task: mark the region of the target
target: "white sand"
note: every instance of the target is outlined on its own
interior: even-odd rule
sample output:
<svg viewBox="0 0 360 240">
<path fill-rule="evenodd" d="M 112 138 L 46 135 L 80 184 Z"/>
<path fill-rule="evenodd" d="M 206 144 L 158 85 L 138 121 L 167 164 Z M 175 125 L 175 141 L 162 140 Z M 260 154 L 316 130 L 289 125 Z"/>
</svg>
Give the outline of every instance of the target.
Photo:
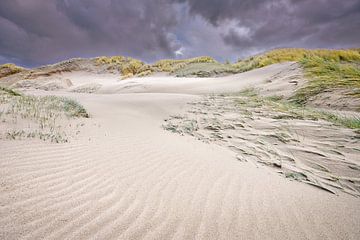
<svg viewBox="0 0 360 240">
<path fill-rule="evenodd" d="M 262 84 L 268 78 L 288 68 L 285 63 L 239 75 L 216 79 L 182 79 L 160 78 L 129 79 L 125 82 L 104 84 L 101 90 L 102 94 L 86 94 L 59 92 L 54 94 L 69 95 L 79 100 L 92 115 L 77 139 L 65 144 L 44 143 L 36 140 L 0 141 L 0 239 L 292 239 L 360 239 L 360 203 L 358 198 L 342 193 L 337 196 L 300 182 L 288 180 L 265 167 L 254 165 L 250 162 L 240 162 L 236 160 L 232 151 L 220 146 L 204 143 L 193 138 L 170 133 L 160 128 L 165 117 L 185 111 L 187 102 L 198 99 L 199 95 L 188 95 L 195 93 L 238 91 L 246 87 Z M 112 94 L 128 91 L 145 93 Z M 123 87 L 137 84 L 138 86 L 127 88 Z"/>
</svg>

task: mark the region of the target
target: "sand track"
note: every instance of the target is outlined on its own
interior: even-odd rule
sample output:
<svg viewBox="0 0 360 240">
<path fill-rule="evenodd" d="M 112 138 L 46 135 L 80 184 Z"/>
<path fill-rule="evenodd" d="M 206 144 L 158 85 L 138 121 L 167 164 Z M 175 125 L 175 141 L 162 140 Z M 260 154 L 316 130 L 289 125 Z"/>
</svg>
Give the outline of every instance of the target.
<svg viewBox="0 0 360 240">
<path fill-rule="evenodd" d="M 360 235 L 358 224 L 360 220 L 360 208 L 359 199 L 343 193 L 336 196 L 308 185 L 283 178 L 270 169 L 247 162 L 238 162 L 233 152 L 226 148 L 212 144 L 207 144 L 188 136 L 182 136 L 162 130 L 161 124 L 166 117 L 184 112 L 189 107 L 185 104 L 200 98 L 194 95 L 167 93 L 94 94 L 54 93 L 69 95 L 79 100 L 93 117 L 84 127 L 80 135 L 69 143 L 54 144 L 35 140 L 11 141 L 0 140 L 0 239 L 279 239 L 358 239 Z"/>
</svg>

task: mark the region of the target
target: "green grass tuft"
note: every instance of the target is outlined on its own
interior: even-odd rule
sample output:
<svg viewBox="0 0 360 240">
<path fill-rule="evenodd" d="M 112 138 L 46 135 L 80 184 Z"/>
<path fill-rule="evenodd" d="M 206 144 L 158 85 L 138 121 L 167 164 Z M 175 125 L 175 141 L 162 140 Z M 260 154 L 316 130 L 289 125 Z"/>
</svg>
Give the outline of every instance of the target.
<svg viewBox="0 0 360 240">
<path fill-rule="evenodd" d="M 360 129 L 360 118 L 355 116 L 351 117 L 341 116 L 337 114 L 322 110 L 320 110 L 302 105 L 297 103 L 291 102 L 285 100 L 281 97 L 277 96 L 263 97 L 259 96 L 254 89 L 247 89 L 235 95 L 242 96 L 235 101 L 241 106 L 249 109 L 266 107 L 269 110 L 275 114 L 271 118 L 278 119 L 290 119 L 311 120 L 315 121 L 322 120 L 333 123 L 340 126 L 353 129 Z"/>
<path fill-rule="evenodd" d="M 304 69 L 308 82 L 306 86 L 298 90 L 292 98 L 293 101 L 299 104 L 306 104 L 310 98 L 326 91 L 330 91 L 336 89 L 346 89 L 352 97 L 360 98 L 360 53 L 358 49 L 338 50 L 329 50 L 321 49 L 317 50 L 297 49 L 277 49 L 272 51 L 243 60 L 239 61 L 233 65 L 239 72 L 243 72 L 277 63 L 292 61 L 298 62 Z"/>
<path fill-rule="evenodd" d="M 178 77 L 209 77 L 222 75 L 231 74 L 237 73 L 237 70 L 229 64 L 224 64 L 216 62 L 207 62 L 203 63 L 192 63 L 185 66 L 179 69 L 174 70 L 172 73 Z"/>
<path fill-rule="evenodd" d="M 21 72 L 25 70 L 24 68 L 17 66 L 14 64 L 7 63 L 7 64 L 0 65 L 0 78 L 4 77 Z"/>
<path fill-rule="evenodd" d="M 89 118 L 89 115 L 84 107 L 76 101 L 71 99 L 66 98 L 62 98 L 63 108 L 64 110 L 69 116 L 74 117 L 78 117 Z"/>
<path fill-rule="evenodd" d="M 305 58 L 300 62 L 304 68 L 306 72 L 306 76 L 309 80 L 308 84 L 304 87 L 298 90 L 292 99 L 296 102 L 300 104 L 305 104 L 311 97 L 321 93 L 327 90 L 338 89 L 348 89 L 351 94 L 355 97 L 360 97 L 360 69 L 357 63 L 345 62 L 337 62 L 333 60 L 328 60 L 323 58 L 317 57 L 310 58 Z"/>
<path fill-rule="evenodd" d="M 23 95 L 18 92 L 12 89 L 3 87 L 0 86 L 0 91 L 2 91 L 10 95 L 11 96 L 21 96 Z"/>
<path fill-rule="evenodd" d="M 66 134 L 62 127 L 63 121 L 67 118 L 89 118 L 89 115 L 83 106 L 74 100 L 68 98 L 55 96 L 43 96 L 43 97 L 23 95 L 7 88 L 1 87 L 0 90 L 0 121 L 4 124 L 8 124 L 8 128 L 6 133 L 0 133 L 0 139 L 2 134 L 8 139 L 37 138 L 44 140 L 48 140 L 52 142 L 67 142 Z M 24 126 L 24 120 L 26 124 Z"/>
</svg>

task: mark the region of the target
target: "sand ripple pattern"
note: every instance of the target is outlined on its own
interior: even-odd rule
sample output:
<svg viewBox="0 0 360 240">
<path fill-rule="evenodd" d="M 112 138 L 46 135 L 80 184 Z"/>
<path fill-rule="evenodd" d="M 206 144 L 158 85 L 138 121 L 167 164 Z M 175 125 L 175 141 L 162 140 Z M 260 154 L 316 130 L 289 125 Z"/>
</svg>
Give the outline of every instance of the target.
<svg viewBox="0 0 360 240">
<path fill-rule="evenodd" d="M 299 180 L 335 194 L 341 191 L 360 197 L 360 136 L 358 131 L 335 125 L 326 121 L 302 118 L 302 116 L 291 116 L 269 108 L 251 98 L 233 95 L 213 95 L 196 102 L 191 103 L 191 107 L 186 114 L 171 116 L 164 124 L 165 129 L 178 133 L 192 135 L 205 142 L 214 142 L 229 148 L 237 154 L 238 161 L 250 161 L 256 164 L 260 163 L 271 167 L 288 178 Z"/>
<path fill-rule="evenodd" d="M 360 212 L 358 200 L 347 195 L 335 196 L 294 181 L 290 182 L 265 168 L 259 168 L 250 163 L 236 161 L 233 152 L 219 146 L 207 144 L 189 137 L 184 137 L 165 131 L 161 128 L 161 119 L 149 120 L 154 113 L 163 109 L 152 102 L 154 94 L 142 102 L 129 107 L 125 104 L 120 106 L 118 102 L 110 106 L 109 99 L 103 102 L 96 98 L 93 109 L 89 102 L 87 106 L 102 126 L 95 130 L 91 128 L 83 137 L 70 143 L 56 144 L 34 141 L 0 141 L 0 239 L 220 239 L 357 239 L 360 233 L 358 227 Z M 150 104 L 153 108 L 145 105 Z"/>
</svg>

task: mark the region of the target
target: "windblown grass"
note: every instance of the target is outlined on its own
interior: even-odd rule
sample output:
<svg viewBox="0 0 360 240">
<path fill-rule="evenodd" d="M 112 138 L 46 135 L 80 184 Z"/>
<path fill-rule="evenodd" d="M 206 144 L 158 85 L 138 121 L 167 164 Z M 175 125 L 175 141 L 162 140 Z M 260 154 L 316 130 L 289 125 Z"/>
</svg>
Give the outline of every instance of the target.
<svg viewBox="0 0 360 240">
<path fill-rule="evenodd" d="M 21 72 L 21 71 L 25 70 L 24 68 L 14 65 L 16 64 L 11 64 L 10 63 L 6 64 L 0 65 L 0 78 L 4 77 Z"/>
<path fill-rule="evenodd" d="M 237 94 L 237 95 L 242 97 L 236 99 L 237 104 L 238 104 L 249 109 L 266 108 L 268 112 L 269 111 L 273 113 L 272 118 L 277 119 L 292 119 L 311 120 L 315 121 L 322 120 L 333 123 L 340 126 L 353 129 L 360 129 L 360 118 L 355 116 L 353 117 L 341 116 L 337 114 L 330 112 L 309 107 L 304 106 L 300 104 L 288 101 L 278 96 L 264 97 L 259 96 L 254 89 L 247 89 Z"/>
<path fill-rule="evenodd" d="M 169 59 L 165 60 L 161 60 L 156 62 L 151 66 L 155 68 L 155 70 L 162 72 L 168 72 L 172 73 L 190 64 L 197 63 L 215 63 L 216 61 L 212 58 L 208 56 L 203 56 L 201 57 L 193 58 L 189 59 L 179 60 L 173 60 Z"/>
<path fill-rule="evenodd" d="M 297 103 L 301 104 L 305 104 L 310 98 L 327 90 L 340 89 L 347 89 L 355 97 L 360 97 L 360 53 L 359 49 L 338 50 L 329 50 L 321 49 L 317 50 L 297 49 L 278 49 L 243 60 L 241 60 L 233 65 L 239 72 L 243 72 L 277 63 L 292 61 L 300 63 L 304 69 L 307 79 L 309 80 L 306 86 L 298 90 L 292 99 Z"/>
<path fill-rule="evenodd" d="M 332 50 L 320 49 L 316 50 L 302 49 L 291 48 L 289 49 L 278 49 L 274 50 L 255 56 L 249 58 L 244 60 L 240 60 L 233 65 L 241 71 L 246 71 L 251 70 L 257 68 L 263 67 L 277 63 L 286 62 L 290 61 L 301 62 L 306 59 L 320 58 L 326 61 L 341 62 L 360 62 L 360 54 L 359 50 L 355 49 L 341 50 Z"/>
<path fill-rule="evenodd" d="M 114 56 L 110 57 L 98 57 L 95 62 L 99 65 L 108 65 L 108 70 L 117 70 L 122 73 L 122 77 L 123 79 L 127 78 L 132 77 L 138 74 L 142 74 L 142 76 L 144 76 L 144 72 L 150 68 L 145 63 L 139 60 L 130 57 L 118 56 Z"/>
<path fill-rule="evenodd" d="M 53 96 L 48 96 L 40 97 L 24 95 L 7 88 L 1 87 L 0 90 L 0 119 L 3 124 L 7 124 L 9 128 L 5 134 L 6 138 L 12 139 L 31 138 L 39 138 L 43 140 L 49 140 L 53 142 L 67 142 L 67 138 L 62 125 L 64 118 L 88 118 L 89 116 L 84 107 L 74 100 L 68 98 Z M 27 127 L 20 128 L 25 125 Z"/>
<path fill-rule="evenodd" d="M 300 104 L 305 104 L 311 97 L 321 93 L 327 90 L 336 89 L 347 89 L 353 97 L 360 97 L 360 68 L 357 62 L 352 62 L 338 61 L 333 60 L 329 60 L 319 57 L 314 57 L 310 58 L 305 58 L 300 62 L 304 68 L 306 72 L 306 76 L 309 80 L 306 86 L 298 90 L 292 99 Z"/>
<path fill-rule="evenodd" d="M 204 56 L 205 57 L 200 57 L 188 59 L 180 60 L 173 60 L 167 59 L 158 61 L 150 65 L 143 62 L 139 60 L 133 58 L 120 56 L 115 56 L 111 57 L 100 57 L 96 59 L 96 63 L 100 65 L 103 64 L 108 65 L 108 69 L 116 70 L 120 71 L 122 75 L 122 79 L 133 77 L 142 77 L 147 76 L 155 72 L 166 72 L 173 73 L 178 70 L 183 68 L 190 64 L 199 63 L 214 63 L 216 62 L 213 58 Z"/>
<path fill-rule="evenodd" d="M 20 96 L 22 95 L 18 92 L 10 88 L 1 87 L 0 85 L 0 91 L 4 92 L 9 95 L 12 96 Z"/>
<path fill-rule="evenodd" d="M 189 64 L 182 68 L 178 69 L 173 72 L 177 77 L 193 77 L 191 76 L 200 77 L 209 77 L 222 75 L 231 74 L 237 73 L 237 70 L 229 64 L 224 64 L 216 62 L 212 63 L 195 63 Z"/>
</svg>

